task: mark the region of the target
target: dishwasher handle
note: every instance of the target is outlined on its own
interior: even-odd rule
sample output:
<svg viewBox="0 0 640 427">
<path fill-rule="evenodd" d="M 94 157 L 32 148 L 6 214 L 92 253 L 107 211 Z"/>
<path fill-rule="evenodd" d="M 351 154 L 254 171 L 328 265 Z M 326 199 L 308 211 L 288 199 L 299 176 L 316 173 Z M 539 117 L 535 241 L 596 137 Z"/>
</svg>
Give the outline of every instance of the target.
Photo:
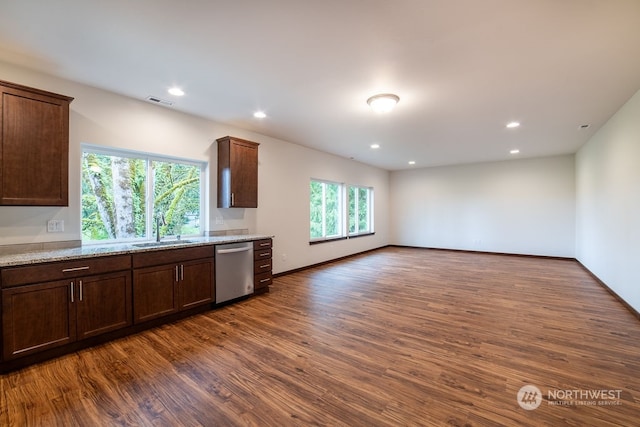
<svg viewBox="0 0 640 427">
<path fill-rule="evenodd" d="M 252 249 L 252 246 L 248 246 L 244 247 L 227 249 L 218 249 L 215 253 L 222 254 L 227 254 L 231 253 L 244 252 L 248 251 Z"/>
</svg>

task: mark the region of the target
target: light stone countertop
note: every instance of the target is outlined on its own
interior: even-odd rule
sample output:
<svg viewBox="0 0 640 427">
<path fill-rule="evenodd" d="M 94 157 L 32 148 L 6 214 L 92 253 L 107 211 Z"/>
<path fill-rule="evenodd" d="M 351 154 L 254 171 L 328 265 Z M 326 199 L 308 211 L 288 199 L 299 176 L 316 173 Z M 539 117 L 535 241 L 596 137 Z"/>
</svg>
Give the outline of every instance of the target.
<svg viewBox="0 0 640 427">
<path fill-rule="evenodd" d="M 176 243 L 142 247 L 137 245 L 152 242 L 141 242 L 86 245 L 64 249 L 34 251 L 0 255 L 0 268 L 4 267 L 21 266 L 49 262 L 74 260 L 75 259 L 96 257 L 112 255 L 119 255 L 179 248 L 233 243 L 273 238 L 269 235 L 250 235 L 233 235 L 209 237 L 185 237 L 182 241 L 170 240 Z"/>
</svg>

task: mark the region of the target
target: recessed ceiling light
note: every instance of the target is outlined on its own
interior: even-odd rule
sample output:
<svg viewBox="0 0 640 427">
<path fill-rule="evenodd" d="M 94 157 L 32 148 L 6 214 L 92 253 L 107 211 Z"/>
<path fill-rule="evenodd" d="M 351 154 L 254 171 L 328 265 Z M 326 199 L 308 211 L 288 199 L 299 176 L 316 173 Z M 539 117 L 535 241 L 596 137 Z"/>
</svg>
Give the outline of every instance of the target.
<svg viewBox="0 0 640 427">
<path fill-rule="evenodd" d="M 395 106 L 399 101 L 400 98 L 394 94 L 378 94 L 370 97 L 367 102 L 375 112 L 382 113 L 390 112 Z"/>
<path fill-rule="evenodd" d="M 414 165 L 417 163 L 414 161 L 409 161 L 408 164 L 410 165 Z"/>
<path fill-rule="evenodd" d="M 510 154 L 517 154 L 521 151 L 518 149 L 512 149 L 511 151 L 510 149 Z"/>
<path fill-rule="evenodd" d="M 507 128 L 516 128 L 520 126 L 520 124 L 521 123 L 513 121 L 515 122 L 511 122 L 506 125 Z"/>
<path fill-rule="evenodd" d="M 183 96 L 185 93 L 181 88 L 177 87 L 173 87 L 169 89 L 168 88 L 168 93 L 175 96 Z"/>
<path fill-rule="evenodd" d="M 252 115 L 256 118 L 261 119 L 266 118 L 266 113 L 262 111 L 257 111 Z"/>
<path fill-rule="evenodd" d="M 370 148 L 375 149 L 381 148 L 380 147 L 380 145 L 378 144 L 372 144 L 371 143 Z"/>
</svg>

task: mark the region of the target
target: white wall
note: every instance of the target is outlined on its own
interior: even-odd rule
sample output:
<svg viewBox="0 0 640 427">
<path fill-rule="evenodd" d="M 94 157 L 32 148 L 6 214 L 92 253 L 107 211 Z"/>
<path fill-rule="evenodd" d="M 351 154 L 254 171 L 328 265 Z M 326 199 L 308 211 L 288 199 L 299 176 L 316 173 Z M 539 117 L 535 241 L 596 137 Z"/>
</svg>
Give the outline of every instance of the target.
<svg viewBox="0 0 640 427">
<path fill-rule="evenodd" d="M 562 156 L 442 167 L 392 172 L 390 190 L 393 209 L 391 217 L 391 240 L 394 244 L 414 246 L 549 256 L 573 257 L 575 240 L 575 195 L 574 156 Z"/>
<path fill-rule="evenodd" d="M 274 271 L 286 271 L 358 252 L 387 245 L 389 238 L 388 232 L 389 220 L 389 172 L 325 153 L 267 138 L 263 138 L 264 143 L 270 147 L 260 155 L 259 176 L 259 202 L 257 228 L 265 233 L 288 237 L 286 239 L 278 238 L 274 239 Z M 370 187 L 374 187 L 374 201 L 375 235 L 312 245 L 309 245 L 310 190 L 309 185 L 312 178 Z"/>
<path fill-rule="evenodd" d="M 209 163 L 209 189 L 208 230 L 246 229 L 251 233 L 274 234 L 274 272 L 279 272 L 386 245 L 388 238 L 388 172 L 293 144 L 178 112 L 174 110 L 80 84 L 56 78 L 5 63 L 0 62 L 0 79 L 74 97 L 70 113 L 70 154 L 69 207 L 0 207 L 0 245 L 80 240 L 80 167 L 81 143 L 115 147 L 204 161 Z M 311 176 L 374 187 L 376 196 L 376 235 L 346 241 L 309 246 L 309 181 Z M 226 135 L 230 135 L 259 142 L 259 207 L 255 209 L 216 209 L 216 184 L 217 145 L 215 139 Z M 51 219 L 65 220 L 65 231 L 61 233 L 46 233 L 46 222 Z"/>
<path fill-rule="evenodd" d="M 577 259 L 635 309 L 640 312 L 640 199 L 640 92 L 638 92 L 579 150 L 576 156 L 577 190 L 577 232 L 576 247 Z"/>
</svg>

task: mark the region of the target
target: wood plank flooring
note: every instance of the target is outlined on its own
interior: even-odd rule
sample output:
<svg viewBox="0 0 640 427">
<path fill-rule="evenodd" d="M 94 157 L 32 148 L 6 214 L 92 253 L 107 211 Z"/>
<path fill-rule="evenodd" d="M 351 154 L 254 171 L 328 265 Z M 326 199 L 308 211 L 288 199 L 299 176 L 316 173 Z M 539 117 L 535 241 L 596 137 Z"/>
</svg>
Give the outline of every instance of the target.
<svg viewBox="0 0 640 427">
<path fill-rule="evenodd" d="M 631 426 L 640 424 L 640 322 L 574 261 L 389 247 L 335 263 L 276 278 L 270 293 L 5 375 L 0 376 L 0 425 L 5 426 L 414 426 L 542 426 Z M 569 405 L 549 399 L 549 390 L 603 390 L 621 390 L 617 405 Z M 517 392 L 525 385 L 536 385 L 544 397 L 537 409 L 525 410 L 518 405 Z"/>
</svg>

